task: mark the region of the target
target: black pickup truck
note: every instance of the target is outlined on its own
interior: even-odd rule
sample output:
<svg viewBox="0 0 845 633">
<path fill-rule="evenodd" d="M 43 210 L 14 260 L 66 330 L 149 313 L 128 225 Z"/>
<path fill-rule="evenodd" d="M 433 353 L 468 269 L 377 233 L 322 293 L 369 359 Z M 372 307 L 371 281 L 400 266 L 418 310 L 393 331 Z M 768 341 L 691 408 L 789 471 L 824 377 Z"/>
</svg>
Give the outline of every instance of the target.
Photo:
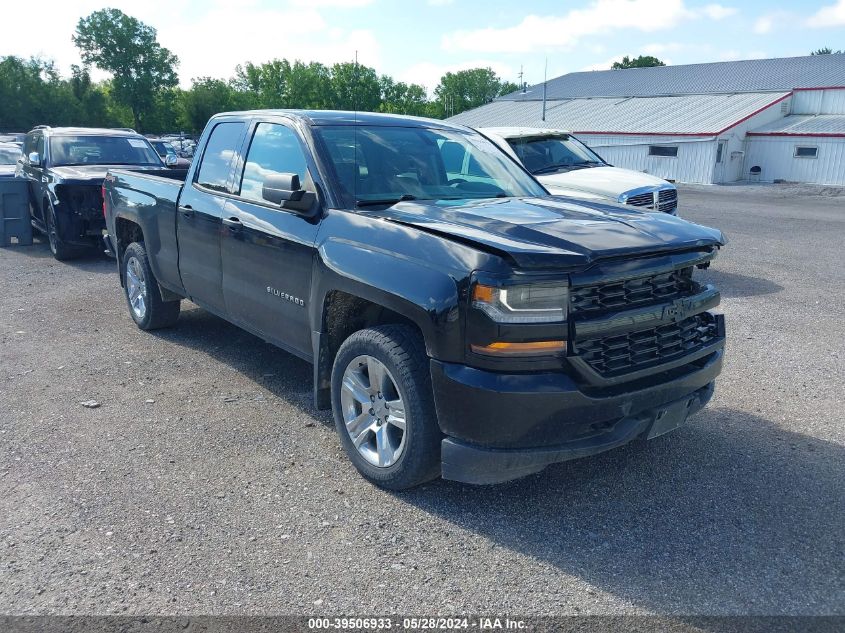
<svg viewBox="0 0 845 633">
<path fill-rule="evenodd" d="M 16 171 L 17 176 L 29 180 L 29 202 L 32 225 L 47 236 L 52 255 L 59 260 L 71 259 L 101 244 L 104 225 L 101 187 L 108 168 L 118 167 L 165 170 L 166 165 L 144 137 L 129 130 L 90 128 L 60 128 L 41 125 L 26 134 L 22 153 Z M 175 166 L 175 158 L 167 166 Z"/>
<path fill-rule="evenodd" d="M 494 483 L 537 472 L 549 464 L 610 449 L 641 436 L 652 438 L 674 429 L 710 400 L 721 367 L 725 337 L 723 316 L 711 311 L 721 300 L 716 288 L 695 281 L 694 269 L 707 267 L 724 241 L 720 232 L 667 215 L 648 214 L 631 208 L 551 196 L 527 171 L 477 132 L 446 122 L 386 115 L 312 111 L 255 111 L 217 115 L 207 124 L 185 183 L 151 173 L 111 170 L 104 185 L 107 225 L 131 316 L 143 330 L 175 324 L 183 297 L 311 363 L 316 407 L 333 409 L 337 430 L 349 458 L 365 477 L 384 488 L 403 489 L 438 476 L 473 483 Z M 472 154 L 458 173 L 447 172 L 443 156 L 458 151 Z"/>
</svg>

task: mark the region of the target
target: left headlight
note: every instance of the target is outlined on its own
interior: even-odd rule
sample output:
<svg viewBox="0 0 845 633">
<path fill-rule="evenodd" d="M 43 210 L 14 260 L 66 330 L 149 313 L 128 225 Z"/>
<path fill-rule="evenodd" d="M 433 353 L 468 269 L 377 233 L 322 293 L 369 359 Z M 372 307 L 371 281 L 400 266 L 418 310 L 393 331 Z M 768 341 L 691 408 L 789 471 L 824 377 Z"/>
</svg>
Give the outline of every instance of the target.
<svg viewBox="0 0 845 633">
<path fill-rule="evenodd" d="M 553 283 L 537 283 L 513 285 L 498 287 L 475 283 L 472 292 L 472 305 L 485 313 L 496 322 L 516 324 L 525 323 L 553 323 L 566 321 L 569 301 L 569 289 L 566 283 L 557 282 Z"/>
</svg>

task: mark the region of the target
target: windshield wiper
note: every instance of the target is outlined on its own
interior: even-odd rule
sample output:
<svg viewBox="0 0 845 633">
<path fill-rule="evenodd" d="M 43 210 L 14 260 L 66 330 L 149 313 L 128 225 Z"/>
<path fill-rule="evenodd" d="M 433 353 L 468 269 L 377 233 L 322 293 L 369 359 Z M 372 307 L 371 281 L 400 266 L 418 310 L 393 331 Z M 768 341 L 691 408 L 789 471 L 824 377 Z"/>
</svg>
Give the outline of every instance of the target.
<svg viewBox="0 0 845 633">
<path fill-rule="evenodd" d="M 380 199 L 360 200 L 356 200 L 356 206 L 359 207 L 386 205 L 391 206 L 403 201 L 417 200 L 416 196 L 409 194 L 403 194 L 397 197 Z"/>
<path fill-rule="evenodd" d="M 576 167 L 576 165 L 570 164 L 556 164 L 544 167 L 531 172 L 534 175 L 553 172 Z"/>
</svg>

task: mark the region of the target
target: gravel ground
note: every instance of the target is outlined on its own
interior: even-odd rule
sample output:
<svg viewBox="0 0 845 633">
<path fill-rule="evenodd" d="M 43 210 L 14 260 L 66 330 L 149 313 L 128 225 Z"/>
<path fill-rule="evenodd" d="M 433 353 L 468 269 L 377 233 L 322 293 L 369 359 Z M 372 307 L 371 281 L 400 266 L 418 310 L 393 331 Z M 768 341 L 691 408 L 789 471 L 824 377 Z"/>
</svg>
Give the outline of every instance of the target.
<svg viewBox="0 0 845 633">
<path fill-rule="evenodd" d="M 0 250 L 0 612 L 10 614 L 456 614 L 845 614 L 845 438 L 843 402 L 845 307 L 842 244 L 845 233 L 845 198 L 815 187 L 682 187 L 682 215 L 723 229 L 731 241 L 707 276 L 721 287 L 729 326 L 729 358 L 712 404 L 680 430 L 648 443 L 640 442 L 597 457 L 550 467 L 539 475 L 500 486 L 480 488 L 439 481 L 401 495 L 384 492 L 363 482 L 342 454 L 328 414 L 312 408 L 309 365 L 186 303 L 177 328 L 152 334 L 138 331 L 127 314 L 112 261 L 97 257 L 62 265 L 51 258 L 45 244 Z M 90 410 L 79 403 L 94 399 L 102 405 Z"/>
</svg>

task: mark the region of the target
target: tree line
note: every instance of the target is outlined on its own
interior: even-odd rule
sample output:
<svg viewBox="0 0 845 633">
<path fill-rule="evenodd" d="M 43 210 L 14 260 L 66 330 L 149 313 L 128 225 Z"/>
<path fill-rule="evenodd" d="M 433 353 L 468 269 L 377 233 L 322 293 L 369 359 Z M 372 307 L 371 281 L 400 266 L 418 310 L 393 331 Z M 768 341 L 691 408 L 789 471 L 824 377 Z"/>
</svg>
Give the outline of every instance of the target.
<svg viewBox="0 0 845 633">
<path fill-rule="evenodd" d="M 116 9 L 103 9 L 79 20 L 73 38 L 84 64 L 72 66 L 70 76 L 61 76 L 52 60 L 11 56 L 0 57 L 0 131 L 26 131 L 41 123 L 54 126 L 131 127 L 145 133 L 184 131 L 194 133 L 201 131 L 209 117 L 218 112 L 262 108 L 339 109 L 405 114 L 441 118 L 478 106 L 518 89 L 516 84 L 502 80 L 489 67 L 444 73 L 431 98 L 423 85 L 398 81 L 356 61 L 330 65 L 279 58 L 262 64 L 245 63 L 237 66 L 233 77 L 226 79 L 208 77 L 194 78 L 188 90 L 178 86 L 178 57 L 157 42 L 155 29 Z M 110 80 L 93 82 L 90 71 L 95 67 L 111 74 Z"/>
</svg>

